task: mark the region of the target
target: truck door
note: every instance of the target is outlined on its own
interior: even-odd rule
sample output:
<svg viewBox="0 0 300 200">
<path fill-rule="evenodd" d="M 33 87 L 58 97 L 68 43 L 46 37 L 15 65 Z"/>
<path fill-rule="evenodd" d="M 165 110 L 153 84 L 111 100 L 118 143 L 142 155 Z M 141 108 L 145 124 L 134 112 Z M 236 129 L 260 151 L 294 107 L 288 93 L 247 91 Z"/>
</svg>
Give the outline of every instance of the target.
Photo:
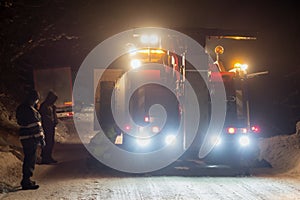
<svg viewBox="0 0 300 200">
<path fill-rule="evenodd" d="M 113 124 L 114 123 L 113 116 L 111 108 L 112 97 L 112 93 L 114 89 L 115 85 L 115 82 L 113 81 L 101 81 L 100 84 L 100 101 L 98 107 L 99 105 L 99 112 L 97 112 L 97 116 L 100 123 L 101 127 L 107 127 Z"/>
</svg>

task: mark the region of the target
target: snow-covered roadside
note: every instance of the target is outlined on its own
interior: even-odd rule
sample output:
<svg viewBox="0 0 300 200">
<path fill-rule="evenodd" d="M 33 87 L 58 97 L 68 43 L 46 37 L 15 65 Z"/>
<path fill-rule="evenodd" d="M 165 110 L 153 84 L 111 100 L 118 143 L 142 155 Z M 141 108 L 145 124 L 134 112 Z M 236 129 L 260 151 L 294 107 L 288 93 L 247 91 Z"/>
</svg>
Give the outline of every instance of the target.
<svg viewBox="0 0 300 200">
<path fill-rule="evenodd" d="M 0 194 L 6 190 L 12 189 L 12 186 L 20 185 L 19 184 L 21 176 L 21 172 L 22 162 L 21 163 L 22 155 L 22 150 L 20 142 L 17 136 L 17 125 L 15 117 L 12 112 L 8 112 L 15 108 L 15 102 L 11 101 L 12 97 L 6 94 L 2 93 L 0 95 Z"/>
<path fill-rule="evenodd" d="M 14 155 L 10 152 L 0 152 L 0 161 L 1 159 L 0 166 L 1 170 L 0 171 L 0 194 L 1 192 L 5 192 L 8 190 L 13 189 L 13 187 L 17 187 L 19 185 L 21 178 L 21 172 L 22 162 Z"/>
<path fill-rule="evenodd" d="M 259 159 L 264 159 L 271 164 L 275 172 L 287 175 L 297 176 L 300 177 L 300 134 L 296 134 L 289 135 L 282 135 L 269 138 L 265 138 L 261 139 L 259 146 L 260 146 L 260 154 Z"/>
</svg>

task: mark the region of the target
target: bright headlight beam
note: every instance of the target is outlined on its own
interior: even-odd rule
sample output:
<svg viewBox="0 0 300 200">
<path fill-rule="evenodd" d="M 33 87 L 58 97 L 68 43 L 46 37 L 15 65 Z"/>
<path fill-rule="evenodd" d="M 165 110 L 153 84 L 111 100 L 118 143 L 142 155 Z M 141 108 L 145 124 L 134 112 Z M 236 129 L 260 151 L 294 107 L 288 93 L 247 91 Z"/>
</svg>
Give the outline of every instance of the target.
<svg viewBox="0 0 300 200">
<path fill-rule="evenodd" d="M 242 70 L 247 70 L 248 69 L 248 65 L 246 64 L 242 64 L 241 67 Z"/>
<path fill-rule="evenodd" d="M 135 69 L 139 68 L 141 65 L 141 61 L 137 59 L 135 59 L 130 62 L 132 63 L 130 63 L 132 68 Z"/>
<path fill-rule="evenodd" d="M 149 43 L 149 36 L 147 35 L 141 35 L 140 39 L 141 43 L 145 44 Z"/>
<path fill-rule="evenodd" d="M 159 40 L 157 35 L 151 35 L 149 38 L 149 42 L 152 44 L 157 44 Z"/>
<path fill-rule="evenodd" d="M 241 138 L 240 136 L 239 142 L 241 146 L 248 146 L 250 144 L 250 140 L 248 136 L 242 136 Z"/>
<path fill-rule="evenodd" d="M 154 35 L 141 35 L 140 40 L 142 44 L 151 44 L 153 45 L 158 44 L 159 40 L 159 37 L 157 35 L 153 34 Z"/>
</svg>

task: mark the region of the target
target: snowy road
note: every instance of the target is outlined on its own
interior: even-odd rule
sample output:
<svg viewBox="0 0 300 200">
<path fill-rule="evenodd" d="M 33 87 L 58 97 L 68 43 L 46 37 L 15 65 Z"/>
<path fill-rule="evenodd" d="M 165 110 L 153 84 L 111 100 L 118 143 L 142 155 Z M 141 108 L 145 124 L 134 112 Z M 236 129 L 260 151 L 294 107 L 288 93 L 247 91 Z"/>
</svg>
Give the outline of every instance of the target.
<svg viewBox="0 0 300 200">
<path fill-rule="evenodd" d="M 281 178 L 263 178 L 259 177 L 243 178 L 232 178 L 184 177 L 140 177 L 106 178 L 84 177 L 86 178 L 41 182 L 41 188 L 37 191 L 19 191 L 14 193 L 10 193 L 5 199 L 68 199 L 124 199 L 128 200 L 145 199 L 185 199 L 189 200 L 194 199 L 244 199 L 251 200 L 264 199 L 277 200 L 300 199 L 300 180 Z"/>
<path fill-rule="evenodd" d="M 194 199 L 241 199 L 254 200 L 258 199 L 271 200 L 279 200 L 300 199 L 300 178 L 295 177 L 271 176 L 230 177 L 216 177 L 196 176 L 192 177 L 174 176 L 153 176 L 149 175 L 135 176 L 119 173 L 106 168 L 98 168 L 98 166 L 92 166 L 87 162 L 88 154 L 81 144 L 69 145 L 61 144 L 56 147 L 55 157 L 62 162 L 56 165 L 37 165 L 34 178 L 40 184 L 40 188 L 35 191 L 26 191 L 18 190 L 4 195 L 3 199 L 8 200 L 15 200 L 20 199 L 24 200 L 28 199 L 63 199 L 61 200 L 72 199 L 115 199 L 121 200 L 152 199 L 185 199 L 189 200 Z"/>
</svg>

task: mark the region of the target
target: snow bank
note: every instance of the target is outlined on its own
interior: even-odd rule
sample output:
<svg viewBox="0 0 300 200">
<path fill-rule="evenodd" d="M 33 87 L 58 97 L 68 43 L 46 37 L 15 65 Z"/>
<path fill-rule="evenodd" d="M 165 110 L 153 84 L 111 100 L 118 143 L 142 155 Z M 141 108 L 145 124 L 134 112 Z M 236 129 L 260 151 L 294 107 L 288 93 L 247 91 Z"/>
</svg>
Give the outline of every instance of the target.
<svg viewBox="0 0 300 200">
<path fill-rule="evenodd" d="M 293 134 L 291 135 L 282 135 L 269 138 L 265 138 L 261 140 L 259 145 L 260 147 L 260 159 L 264 159 L 272 165 L 272 166 L 277 172 L 282 173 L 300 176 L 300 134 Z"/>
<path fill-rule="evenodd" d="M 67 142 L 67 140 L 68 140 L 70 136 L 70 132 L 68 128 L 64 123 L 63 121 L 59 120 L 59 122 L 56 127 L 55 134 L 55 138 L 56 142 L 63 143 Z"/>
<path fill-rule="evenodd" d="M 1 159 L 0 166 L 1 170 L 0 171 L 0 192 L 1 190 L 1 186 L 5 185 L 18 186 L 22 177 L 21 173 L 22 163 L 13 153 L 9 152 L 0 152 L 0 161 Z"/>
</svg>

